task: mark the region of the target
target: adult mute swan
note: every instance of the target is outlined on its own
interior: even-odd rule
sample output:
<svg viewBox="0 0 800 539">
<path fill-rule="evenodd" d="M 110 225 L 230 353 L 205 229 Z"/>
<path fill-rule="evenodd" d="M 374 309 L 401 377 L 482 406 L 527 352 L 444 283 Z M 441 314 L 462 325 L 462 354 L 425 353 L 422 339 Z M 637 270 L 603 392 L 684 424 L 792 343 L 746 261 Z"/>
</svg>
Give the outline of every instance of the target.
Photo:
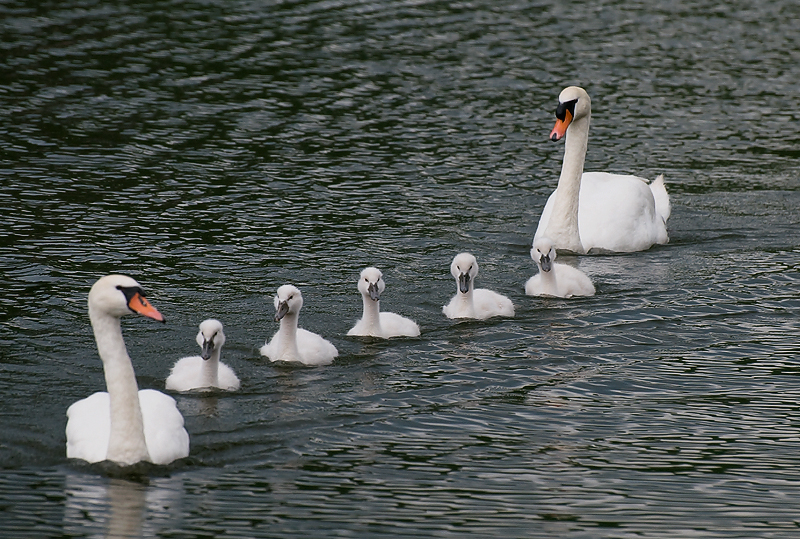
<svg viewBox="0 0 800 539">
<path fill-rule="evenodd" d="M 201 355 L 181 358 L 173 367 L 166 381 L 166 390 L 187 391 L 195 389 L 210 389 L 215 388 L 232 391 L 240 388 L 240 381 L 231 368 L 220 361 L 221 350 L 226 340 L 222 323 L 215 319 L 207 319 L 200 324 L 196 340 L 201 349 Z"/>
<path fill-rule="evenodd" d="M 502 295 L 487 289 L 474 289 L 474 280 L 478 273 L 478 265 L 475 257 L 469 253 L 459 253 L 454 259 L 451 265 L 451 273 L 456 280 L 457 286 L 457 293 L 443 309 L 444 314 L 450 319 L 462 318 L 485 319 L 495 316 L 513 317 L 515 313 L 511 300 Z"/>
<path fill-rule="evenodd" d="M 525 289 L 526 294 L 540 296 L 551 296 L 568 298 L 574 296 L 591 296 L 595 294 L 595 288 L 588 276 L 576 268 L 563 264 L 555 263 L 556 255 L 556 250 L 550 238 L 541 237 L 534 241 L 531 256 L 539 268 L 539 273 L 533 276 L 526 282 Z"/>
<path fill-rule="evenodd" d="M 546 236 L 552 240 L 558 250 L 582 254 L 592 251 L 609 252 L 631 252 L 645 250 L 656 244 L 668 243 L 666 222 L 670 214 L 670 204 L 662 174 L 648 185 L 647 180 L 635 176 L 596 172 L 583 172 L 588 141 L 591 107 L 589 95 L 581 87 L 571 86 L 561 92 L 556 113 L 557 120 L 549 138 L 554 141 L 566 136 L 565 150 L 560 178 L 556 189 L 549 198 L 542 212 L 534 239 Z"/>
<path fill-rule="evenodd" d="M 358 284 L 358 289 L 361 293 L 363 302 L 363 316 L 347 334 L 353 336 L 368 336 L 386 338 L 401 336 L 409 336 L 414 337 L 420 335 L 420 329 L 415 322 L 407 318 L 391 312 L 381 312 L 379 307 L 381 295 L 385 289 L 385 284 L 380 270 L 374 267 L 368 267 L 361 272 Z"/>
<path fill-rule="evenodd" d="M 174 399 L 156 390 L 138 390 L 135 374 L 121 332 L 120 317 L 133 312 L 164 323 L 164 318 L 145 298 L 143 290 L 134 279 L 121 275 L 111 275 L 100 278 L 91 288 L 88 299 L 88 310 L 100 357 L 103 362 L 107 391 L 96 393 L 71 405 L 67 411 L 67 457 L 80 459 L 93 463 L 107 460 L 122 465 L 131 465 L 144 461 L 156 464 L 166 464 L 189 455 L 189 437 Z"/>
<path fill-rule="evenodd" d="M 333 344 L 316 334 L 298 327 L 299 312 L 303 304 L 303 299 L 299 289 L 292 285 L 287 284 L 278 288 L 274 301 L 276 311 L 275 320 L 280 322 L 280 327 L 269 342 L 260 348 L 261 355 L 268 357 L 272 362 L 279 361 L 298 362 L 308 365 L 328 365 L 338 356 L 338 352 Z"/>
</svg>

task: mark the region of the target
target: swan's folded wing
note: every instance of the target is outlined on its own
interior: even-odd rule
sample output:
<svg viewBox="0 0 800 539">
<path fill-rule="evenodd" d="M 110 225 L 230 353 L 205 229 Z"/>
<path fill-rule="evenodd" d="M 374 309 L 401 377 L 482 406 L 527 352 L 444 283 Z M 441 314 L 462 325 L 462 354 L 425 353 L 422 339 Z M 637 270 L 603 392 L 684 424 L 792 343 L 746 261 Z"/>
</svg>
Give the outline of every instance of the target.
<svg viewBox="0 0 800 539">
<path fill-rule="evenodd" d="M 221 390 L 222 389 L 231 391 L 238 390 L 240 386 L 240 381 L 231 367 L 225 364 L 220 362 L 218 369 L 218 379 Z"/>
<path fill-rule="evenodd" d="M 189 436 L 184 427 L 184 420 L 173 398 L 156 390 L 147 389 L 139 391 L 140 406 L 142 411 L 146 443 L 151 461 L 156 464 L 166 464 L 189 455 Z"/>
<path fill-rule="evenodd" d="M 319 335 L 304 329 L 298 327 L 297 334 L 297 341 L 300 354 L 302 358 L 302 362 L 308 365 L 326 365 L 332 363 L 333 359 L 338 356 L 338 351 L 334 345 Z"/>
<path fill-rule="evenodd" d="M 386 337 L 407 336 L 415 337 L 420 335 L 420 330 L 417 324 L 412 320 L 395 313 L 389 312 L 380 312 L 381 320 L 381 325 Z"/>
<path fill-rule="evenodd" d="M 66 427 L 67 447 L 67 457 L 81 459 L 91 463 L 100 462 L 106 460 L 110 433 L 110 402 L 108 392 L 98 392 L 71 405 L 67 411 L 68 422 Z"/>
</svg>

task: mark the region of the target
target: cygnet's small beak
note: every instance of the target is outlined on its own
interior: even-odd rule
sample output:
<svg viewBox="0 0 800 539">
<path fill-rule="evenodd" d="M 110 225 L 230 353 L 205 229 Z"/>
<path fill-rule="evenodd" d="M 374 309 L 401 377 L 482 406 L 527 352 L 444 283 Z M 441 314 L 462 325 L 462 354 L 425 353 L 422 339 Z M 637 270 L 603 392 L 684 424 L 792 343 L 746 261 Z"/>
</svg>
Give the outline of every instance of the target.
<svg viewBox="0 0 800 539">
<path fill-rule="evenodd" d="M 470 286 L 470 277 L 469 273 L 460 273 L 458 280 L 459 288 L 460 291 L 465 294 L 469 292 Z"/>
<path fill-rule="evenodd" d="M 540 265 L 543 272 L 547 272 L 551 271 L 552 267 L 552 263 L 550 258 L 548 254 L 542 254 L 540 257 Z"/>
<path fill-rule="evenodd" d="M 378 301 L 381 297 L 381 293 L 378 289 L 378 283 L 369 283 L 369 286 L 367 288 L 367 292 L 369 292 L 369 297 L 372 298 L 372 301 Z"/>
<path fill-rule="evenodd" d="M 275 321 L 279 321 L 288 313 L 289 309 L 288 302 L 286 301 L 281 301 L 278 305 L 275 316 Z"/>
<path fill-rule="evenodd" d="M 206 340 L 205 339 L 201 348 L 201 358 L 204 360 L 209 360 L 212 352 L 214 348 L 214 343 L 213 338 Z"/>
</svg>

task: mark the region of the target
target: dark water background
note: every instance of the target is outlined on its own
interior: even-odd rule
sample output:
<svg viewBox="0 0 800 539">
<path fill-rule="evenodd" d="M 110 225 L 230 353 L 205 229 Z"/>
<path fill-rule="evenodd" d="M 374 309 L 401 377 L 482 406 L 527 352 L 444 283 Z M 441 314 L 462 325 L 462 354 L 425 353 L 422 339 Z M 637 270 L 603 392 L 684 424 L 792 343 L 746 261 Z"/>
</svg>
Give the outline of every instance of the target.
<svg viewBox="0 0 800 539">
<path fill-rule="evenodd" d="M 28 2 L 0 3 L 0 342 L 0 527 L 8 537 L 614 537 L 797 537 L 800 532 L 800 209 L 800 6 L 792 0 L 573 2 L 482 0 Z M 85 306 L 87 291 L 99 275 L 126 272 L 143 284 L 169 324 L 129 318 L 122 324 L 141 387 L 163 388 L 169 368 L 180 356 L 198 353 L 193 339 L 202 318 L 223 320 L 229 340 L 222 356 L 244 383 L 236 394 L 176 395 L 192 440 L 191 456 L 135 483 L 65 459 L 65 408 L 104 386 Z M 535 270 L 528 253 L 539 213 L 559 174 L 563 145 L 547 141 L 559 90 L 582 84 L 594 98 L 587 169 L 666 176 L 673 205 L 669 245 L 630 255 L 564 258 L 593 277 L 596 297 L 568 301 L 525 297 L 522 285 Z M 322 368 L 277 367 L 259 358 L 257 349 L 276 329 L 270 295 L 290 281 L 306 296 L 300 324 L 329 338 L 341 351 L 334 365 Z M 478 283 L 511 296 L 518 310 L 515 319 L 452 323 L 440 311 L 455 290 L 448 263 L 462 249 L 474 253 L 482 265 Z M 361 310 L 354 280 L 367 264 L 382 268 L 388 285 L 381 306 L 417 320 L 422 337 L 383 342 L 345 337 Z"/>
</svg>

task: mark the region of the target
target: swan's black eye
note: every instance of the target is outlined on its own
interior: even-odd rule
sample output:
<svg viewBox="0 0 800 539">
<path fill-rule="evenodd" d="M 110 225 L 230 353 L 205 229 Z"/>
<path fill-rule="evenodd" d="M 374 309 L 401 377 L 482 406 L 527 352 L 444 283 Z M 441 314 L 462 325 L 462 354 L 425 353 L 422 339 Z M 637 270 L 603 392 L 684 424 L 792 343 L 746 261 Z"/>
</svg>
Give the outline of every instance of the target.
<svg viewBox="0 0 800 539">
<path fill-rule="evenodd" d="M 117 284 L 116 288 L 122 292 L 125 296 L 128 303 L 137 293 L 141 297 L 146 297 L 146 293 L 144 291 L 141 287 L 125 287 Z"/>
<path fill-rule="evenodd" d="M 566 111 L 569 111 L 574 118 L 574 109 L 578 99 L 575 99 L 570 101 L 559 103 L 555 112 L 556 118 L 563 121 L 566 117 Z"/>
</svg>

